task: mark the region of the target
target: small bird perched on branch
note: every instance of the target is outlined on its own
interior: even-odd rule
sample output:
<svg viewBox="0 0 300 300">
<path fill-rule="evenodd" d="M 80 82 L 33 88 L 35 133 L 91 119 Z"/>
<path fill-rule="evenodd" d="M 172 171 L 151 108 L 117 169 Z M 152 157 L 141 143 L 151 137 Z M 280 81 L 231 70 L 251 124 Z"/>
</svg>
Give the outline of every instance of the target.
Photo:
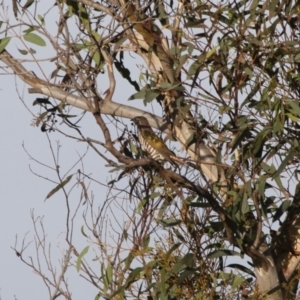
<svg viewBox="0 0 300 300">
<path fill-rule="evenodd" d="M 149 155 L 152 159 L 160 161 L 169 161 L 172 165 L 179 166 L 175 163 L 176 157 L 175 153 L 170 150 L 165 144 L 162 139 L 155 134 L 146 118 L 142 116 L 138 116 L 132 119 L 137 126 L 139 142 L 144 149 Z"/>
</svg>

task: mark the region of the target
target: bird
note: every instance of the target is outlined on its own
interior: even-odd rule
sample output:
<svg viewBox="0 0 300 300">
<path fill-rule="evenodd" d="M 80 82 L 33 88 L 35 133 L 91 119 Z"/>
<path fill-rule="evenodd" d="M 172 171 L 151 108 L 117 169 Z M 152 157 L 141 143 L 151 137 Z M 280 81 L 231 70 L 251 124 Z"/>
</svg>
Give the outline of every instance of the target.
<svg viewBox="0 0 300 300">
<path fill-rule="evenodd" d="M 163 140 L 158 136 L 156 134 L 152 129 L 146 117 L 142 116 L 138 116 L 134 118 L 133 117 L 133 121 L 136 125 L 138 130 L 138 138 L 141 145 L 151 158 L 160 162 L 165 162 L 167 161 L 176 166 L 178 165 L 173 161 L 176 157 L 175 153 L 168 148 L 165 144 Z"/>
</svg>

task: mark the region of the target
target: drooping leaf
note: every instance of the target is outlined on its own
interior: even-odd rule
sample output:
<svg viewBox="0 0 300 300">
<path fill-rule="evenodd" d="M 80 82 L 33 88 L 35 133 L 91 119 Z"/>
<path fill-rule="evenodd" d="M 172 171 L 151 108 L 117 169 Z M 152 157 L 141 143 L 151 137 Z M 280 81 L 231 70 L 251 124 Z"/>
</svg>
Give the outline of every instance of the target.
<svg viewBox="0 0 300 300">
<path fill-rule="evenodd" d="M 17 0 L 12 0 L 13 13 L 14 13 L 15 18 L 17 18 L 19 10 L 18 9 L 18 5 Z"/>
<path fill-rule="evenodd" d="M 53 189 L 48 193 L 45 200 L 46 200 L 53 196 L 53 194 L 54 194 L 64 187 L 71 179 L 73 175 L 69 175 L 66 179 L 59 184 Z"/>
<path fill-rule="evenodd" d="M 246 273 L 254 277 L 255 277 L 255 273 L 250 269 L 243 265 L 238 264 L 235 263 L 227 265 L 227 267 L 232 268 L 234 268 Z"/>
<path fill-rule="evenodd" d="M 76 269 L 79 273 L 79 271 L 81 267 L 83 257 L 88 253 L 89 247 L 90 246 L 86 246 L 81 252 L 78 256 L 76 264 Z"/>
<path fill-rule="evenodd" d="M 85 234 L 84 230 L 84 226 L 81 226 L 81 232 L 84 237 L 89 237 Z"/>
<path fill-rule="evenodd" d="M 23 11 L 29 8 L 34 2 L 34 0 L 27 0 L 27 1 L 22 8 Z"/>
<path fill-rule="evenodd" d="M 287 155 L 280 165 L 275 173 L 274 173 L 272 177 L 275 179 L 276 178 L 280 175 L 288 163 L 290 161 L 291 161 L 294 156 L 294 150 L 291 148 L 288 153 Z"/>
</svg>

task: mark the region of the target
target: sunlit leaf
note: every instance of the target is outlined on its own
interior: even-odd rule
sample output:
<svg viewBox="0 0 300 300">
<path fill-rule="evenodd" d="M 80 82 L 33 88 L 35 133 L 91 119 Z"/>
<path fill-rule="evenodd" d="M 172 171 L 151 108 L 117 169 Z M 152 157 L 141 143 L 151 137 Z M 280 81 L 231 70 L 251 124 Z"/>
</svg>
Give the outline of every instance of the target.
<svg viewBox="0 0 300 300">
<path fill-rule="evenodd" d="M 0 53 L 4 50 L 9 43 L 11 39 L 10 37 L 6 37 L 2 39 L 1 38 L 0 45 Z"/>
</svg>

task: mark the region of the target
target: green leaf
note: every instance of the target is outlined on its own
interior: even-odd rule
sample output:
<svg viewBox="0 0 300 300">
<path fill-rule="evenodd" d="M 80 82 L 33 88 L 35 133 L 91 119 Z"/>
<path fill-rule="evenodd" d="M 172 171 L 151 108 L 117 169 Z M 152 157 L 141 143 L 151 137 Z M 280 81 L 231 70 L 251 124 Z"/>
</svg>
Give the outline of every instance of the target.
<svg viewBox="0 0 300 300">
<path fill-rule="evenodd" d="M 125 260 L 125 269 L 129 269 L 130 266 L 135 256 L 134 256 L 132 252 L 131 251 Z"/>
<path fill-rule="evenodd" d="M 210 229 L 210 231 L 213 230 L 213 232 L 219 232 L 223 230 L 224 230 L 224 226 L 223 222 L 219 222 L 215 221 L 217 222 L 212 222 L 208 223 L 211 225 L 209 226 L 207 226 L 205 227 Z M 216 245 L 214 244 L 209 244 L 212 245 Z"/>
<path fill-rule="evenodd" d="M 29 49 L 29 53 L 34 54 L 36 54 L 36 51 L 34 49 L 30 48 Z"/>
<path fill-rule="evenodd" d="M 238 269 L 239 270 L 252 276 L 255 277 L 255 273 L 250 269 L 242 265 L 238 264 L 231 264 L 227 265 L 227 267 L 232 268 Z"/>
<path fill-rule="evenodd" d="M 147 90 L 145 96 L 144 101 L 145 103 L 149 103 L 153 101 L 153 100 L 160 94 L 151 90 Z"/>
<path fill-rule="evenodd" d="M 285 200 L 276 211 L 276 212 L 273 217 L 273 222 L 274 222 L 280 219 L 280 218 L 287 210 L 291 205 L 291 201 L 289 200 Z"/>
<path fill-rule="evenodd" d="M 18 49 L 19 52 L 23 55 L 27 55 L 28 53 L 28 51 L 26 50 Z"/>
<path fill-rule="evenodd" d="M 183 265 L 181 261 L 177 262 L 172 268 L 172 272 L 177 273 L 178 273 L 184 269 L 186 268 L 186 266 L 184 263 Z"/>
<path fill-rule="evenodd" d="M 282 121 L 278 118 L 273 125 L 273 132 L 274 134 L 278 132 L 282 132 L 284 128 L 284 125 Z"/>
<path fill-rule="evenodd" d="M 11 37 L 6 37 L 2 39 L 1 38 L 0 45 L 0 53 L 4 50 L 9 43 L 11 39 Z"/>
<path fill-rule="evenodd" d="M 243 282 L 245 282 L 245 278 L 243 278 L 240 276 L 236 276 L 234 279 L 233 283 L 232 284 L 231 289 L 234 290 L 240 287 Z"/>
<path fill-rule="evenodd" d="M 280 176 L 278 176 L 274 178 L 276 183 L 278 186 L 281 192 L 286 193 L 286 189 L 284 187 L 280 178 Z"/>
<path fill-rule="evenodd" d="M 249 212 L 250 210 L 248 202 L 248 196 L 246 192 L 244 190 L 243 196 L 241 210 L 242 214 L 245 214 Z"/>
<path fill-rule="evenodd" d="M 264 196 L 265 192 L 266 180 L 271 177 L 268 175 L 262 175 L 264 176 L 260 176 L 260 178 L 258 180 L 258 191 L 261 196 Z"/>
<path fill-rule="evenodd" d="M 110 263 L 108 263 L 105 273 L 104 280 L 105 286 L 108 291 L 109 286 L 111 282 L 112 276 L 112 268 Z"/>
<path fill-rule="evenodd" d="M 39 46 L 46 46 L 46 42 L 39 36 L 34 33 L 31 32 L 24 35 L 24 40 L 25 40 L 31 43 L 35 44 Z"/>
<path fill-rule="evenodd" d="M 174 244 L 171 248 L 167 253 L 166 257 L 169 258 L 172 253 L 179 248 L 182 244 L 183 243 L 178 243 Z"/>
<path fill-rule="evenodd" d="M 299 122 L 299 118 L 295 117 L 294 115 L 290 113 L 286 113 L 286 114 L 291 120 L 295 122 Z"/>
<path fill-rule="evenodd" d="M 258 134 L 255 139 L 253 143 L 254 143 L 254 145 L 253 154 L 257 157 L 261 157 L 264 144 L 264 139 L 265 137 L 263 132 L 259 134 Z"/>
<path fill-rule="evenodd" d="M 12 0 L 12 6 L 14 15 L 17 19 L 18 15 L 18 11 L 19 13 L 18 6 L 17 0 Z M 1 23 L 3 23 L 2 20 Z"/>
<path fill-rule="evenodd" d="M 274 179 L 280 175 L 288 163 L 290 161 L 291 161 L 294 156 L 294 152 L 291 148 L 288 154 L 282 162 L 280 166 L 278 167 L 277 171 L 273 174 L 272 178 L 274 178 Z"/>
<path fill-rule="evenodd" d="M 88 250 L 89 250 L 89 246 L 86 246 L 79 255 L 76 263 L 76 268 L 78 272 L 79 272 L 79 271 L 81 267 L 82 260 L 85 254 L 87 254 Z"/>
<path fill-rule="evenodd" d="M 144 99 L 146 94 L 146 89 L 142 89 L 142 90 L 130 96 L 128 100 Z"/>
<path fill-rule="evenodd" d="M 166 295 L 166 270 L 164 266 L 161 270 L 161 278 L 160 293 L 161 291 L 160 299 L 162 300 L 166 300 L 168 299 Z"/>
<path fill-rule="evenodd" d="M 172 229 L 174 230 L 174 234 L 176 235 L 178 239 L 184 243 L 186 243 L 186 241 L 184 237 L 180 232 L 180 231 L 176 229 Z"/>
<path fill-rule="evenodd" d="M 185 23 L 184 26 L 186 28 L 203 28 L 207 27 L 204 23 L 206 19 L 199 19 L 197 20 Z"/>
<path fill-rule="evenodd" d="M 163 26 L 169 25 L 169 18 L 166 12 L 165 7 L 163 3 L 164 2 L 159 2 L 155 5 L 156 7 L 156 11 L 158 18 Z"/>
<path fill-rule="evenodd" d="M 84 225 L 83 227 L 82 225 L 81 230 L 82 235 L 86 237 L 86 238 L 89 237 L 85 234 L 84 229 Z"/>
<path fill-rule="evenodd" d="M 187 266 L 188 267 L 193 267 L 195 263 L 195 257 L 193 253 L 188 253 L 182 258 L 181 263 Z"/>
<path fill-rule="evenodd" d="M 49 199 L 54 194 L 66 185 L 71 179 L 73 175 L 69 175 L 66 179 L 59 184 L 53 189 L 48 193 L 45 200 Z"/>
<path fill-rule="evenodd" d="M 43 16 L 39 14 L 37 16 L 38 20 L 39 19 L 43 26 L 44 24 L 45 26 L 45 21 Z"/>
<path fill-rule="evenodd" d="M 247 128 L 246 128 L 240 132 L 236 136 L 232 142 L 232 144 L 231 142 L 232 147 L 231 151 L 233 152 L 242 142 L 248 139 L 251 134 L 250 130 Z"/>
<path fill-rule="evenodd" d="M 210 51 L 209 50 L 206 54 L 206 57 L 207 59 L 213 55 L 216 51 L 218 46 L 213 47 Z"/>
<path fill-rule="evenodd" d="M 211 272 L 210 274 L 209 274 L 213 281 L 214 288 L 215 287 L 217 287 L 218 286 L 217 279 Z"/>
<path fill-rule="evenodd" d="M 195 273 L 195 271 L 193 270 L 183 270 L 185 271 L 181 272 L 179 278 L 177 279 L 179 284 L 182 284 L 185 279 L 189 277 L 194 275 Z"/>
<path fill-rule="evenodd" d="M 23 11 L 30 7 L 34 2 L 34 0 L 27 0 L 27 1 L 23 7 L 22 9 Z"/>
<path fill-rule="evenodd" d="M 101 56 L 99 52 L 95 52 L 93 56 L 93 59 L 96 65 L 99 66 L 101 63 Z"/>
<path fill-rule="evenodd" d="M 143 249 L 147 249 L 150 241 L 150 235 L 146 235 L 143 240 Z"/>
<path fill-rule="evenodd" d="M 180 224 L 181 222 L 181 220 L 175 219 L 171 219 L 167 220 L 158 220 L 159 225 L 160 224 L 164 227 L 172 227 Z"/>
<path fill-rule="evenodd" d="M 177 46 L 170 48 L 168 52 L 172 55 L 174 55 L 174 56 L 179 54 L 179 53 L 184 51 L 185 49 L 186 48 L 181 46 L 179 47 L 180 46 Z"/>
<path fill-rule="evenodd" d="M 73 44 L 73 46 L 74 46 L 76 50 L 80 51 L 80 50 L 88 48 L 89 47 L 85 44 Z"/>
<path fill-rule="evenodd" d="M 190 67 L 188 71 L 188 78 L 189 78 L 197 73 L 198 73 L 200 65 L 202 65 L 197 61 L 193 63 Z"/>
<path fill-rule="evenodd" d="M 94 300 L 99 300 L 102 295 L 100 294 L 102 293 L 98 293 L 95 297 Z"/>
<path fill-rule="evenodd" d="M 160 194 L 162 193 L 157 192 L 153 192 L 149 197 L 150 199 L 154 199 L 162 195 Z"/>
<path fill-rule="evenodd" d="M 291 110 L 292 112 L 300 117 L 300 107 L 298 102 L 296 103 L 295 101 L 289 100 L 288 99 L 288 104 L 291 106 L 292 110 Z"/>
<path fill-rule="evenodd" d="M 240 253 L 232 250 L 227 250 L 223 249 L 221 250 L 217 250 L 210 253 L 209 253 L 207 257 L 211 259 L 212 258 L 217 258 L 223 256 L 241 256 Z"/>
<path fill-rule="evenodd" d="M 140 279 L 140 273 L 144 271 L 144 268 L 140 267 L 136 267 L 138 268 L 133 269 L 131 273 L 129 275 L 126 282 L 127 286 L 128 288 L 130 284 L 135 281 L 139 279 Z"/>
<path fill-rule="evenodd" d="M 211 243 L 209 244 L 204 248 L 205 250 L 210 249 L 215 249 L 215 248 L 219 250 L 221 247 L 222 249 L 222 244 L 220 243 Z M 223 222 L 218 222 L 221 223 Z M 223 227 L 224 229 L 224 226 Z"/>
</svg>

